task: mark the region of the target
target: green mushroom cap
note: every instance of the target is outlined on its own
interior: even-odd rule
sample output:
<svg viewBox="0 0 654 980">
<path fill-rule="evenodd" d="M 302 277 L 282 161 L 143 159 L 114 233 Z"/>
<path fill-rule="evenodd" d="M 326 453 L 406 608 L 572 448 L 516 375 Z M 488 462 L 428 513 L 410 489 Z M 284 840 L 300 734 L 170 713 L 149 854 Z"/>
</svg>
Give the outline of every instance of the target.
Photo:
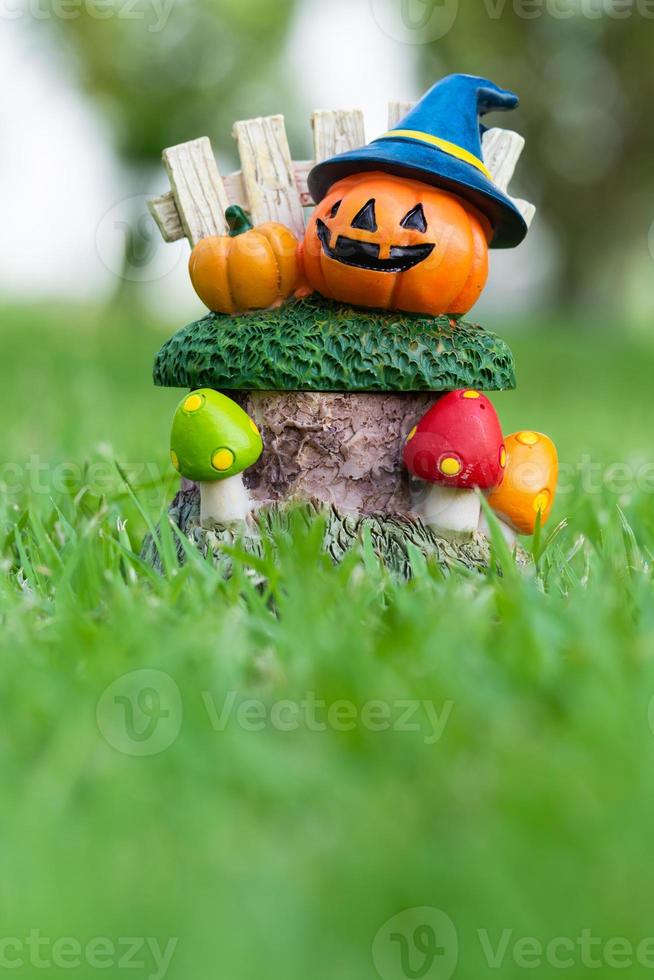
<svg viewBox="0 0 654 980">
<path fill-rule="evenodd" d="M 236 475 L 253 465 L 261 455 L 263 448 L 261 436 L 253 420 L 230 398 L 212 389 L 203 388 L 186 395 L 177 408 L 174 416 L 171 435 L 171 460 L 175 468 L 186 478 L 200 482 L 220 480 Z"/>
</svg>

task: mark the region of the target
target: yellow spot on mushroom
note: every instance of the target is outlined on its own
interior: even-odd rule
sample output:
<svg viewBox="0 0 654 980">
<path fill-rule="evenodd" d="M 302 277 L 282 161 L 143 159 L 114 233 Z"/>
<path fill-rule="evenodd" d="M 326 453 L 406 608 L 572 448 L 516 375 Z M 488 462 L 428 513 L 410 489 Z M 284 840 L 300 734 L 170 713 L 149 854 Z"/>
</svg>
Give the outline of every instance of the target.
<svg viewBox="0 0 654 980">
<path fill-rule="evenodd" d="M 439 463 L 439 468 L 442 473 L 447 476 L 454 476 L 458 474 L 462 468 L 460 461 L 452 457 L 446 457 Z"/>
<path fill-rule="evenodd" d="M 170 453 L 170 457 L 172 464 L 175 469 L 179 471 L 180 465 L 178 457 L 175 451 L 171 449 Z"/>
<path fill-rule="evenodd" d="M 516 436 L 517 441 L 524 445 L 529 446 L 535 445 L 539 440 L 538 434 L 530 430 L 526 430 L 518 433 Z"/>
<path fill-rule="evenodd" d="M 249 419 L 249 424 L 252 430 L 255 434 L 260 435 L 259 430 L 256 425 L 252 419 Z"/>
<path fill-rule="evenodd" d="M 534 499 L 533 506 L 535 512 L 541 512 L 545 511 L 550 501 L 550 492 L 546 489 L 540 492 Z"/>
<path fill-rule="evenodd" d="M 407 442 L 411 441 L 415 435 L 417 431 L 417 426 L 414 426 L 410 431 L 407 437 Z"/>
<path fill-rule="evenodd" d="M 475 390 L 468 390 L 463 393 L 463 398 L 468 399 L 476 399 L 480 398 L 480 393 Z"/>
<path fill-rule="evenodd" d="M 184 411 L 191 413 L 195 412 L 203 405 L 203 400 L 201 396 L 196 394 L 191 394 L 185 401 L 183 407 Z"/>
<path fill-rule="evenodd" d="M 504 469 L 506 465 L 506 461 L 507 457 L 506 455 L 506 451 L 504 447 L 502 447 L 500 453 L 500 465 L 502 469 Z"/>
<path fill-rule="evenodd" d="M 234 454 L 230 449 L 223 448 L 216 451 L 213 455 L 211 461 L 212 465 L 216 470 L 225 471 L 231 467 L 235 458 Z"/>
</svg>

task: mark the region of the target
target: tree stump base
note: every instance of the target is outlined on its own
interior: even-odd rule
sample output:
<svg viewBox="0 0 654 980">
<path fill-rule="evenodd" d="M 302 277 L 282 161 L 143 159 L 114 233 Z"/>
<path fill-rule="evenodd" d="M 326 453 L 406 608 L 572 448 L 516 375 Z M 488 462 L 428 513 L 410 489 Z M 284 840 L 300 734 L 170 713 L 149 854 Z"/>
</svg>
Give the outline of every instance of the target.
<svg viewBox="0 0 654 980">
<path fill-rule="evenodd" d="M 401 459 L 408 434 L 442 393 L 458 389 L 502 390 L 515 387 L 513 356 L 504 342 L 479 326 L 454 317 L 434 317 L 356 308 L 314 295 L 279 307 L 232 316 L 210 313 L 179 331 L 164 344 L 155 359 L 154 380 L 159 385 L 195 389 L 207 387 L 223 393 L 239 404 L 259 428 L 264 446 L 260 459 L 242 474 L 254 510 L 247 533 L 238 535 L 246 549 L 257 555 L 264 540 L 299 507 L 309 518 L 319 512 L 326 517 L 324 549 L 336 563 L 358 542 L 365 540 L 388 569 L 404 580 L 412 575 L 412 559 L 419 555 L 444 567 L 487 568 L 490 558 L 488 541 L 480 534 L 456 543 L 441 537 L 419 519 L 427 484 L 410 476 Z M 168 513 L 186 537 L 230 572 L 224 546 L 234 543 L 234 531 L 225 527 L 208 531 L 199 524 L 199 490 L 185 480 Z M 151 539 L 144 544 L 145 558 L 158 568 L 160 556 Z M 178 558 L 184 560 L 184 545 L 178 541 Z"/>
<path fill-rule="evenodd" d="M 338 563 L 356 546 L 367 539 L 378 559 L 395 578 L 406 581 L 412 578 L 416 556 L 421 556 L 429 563 L 435 562 L 445 571 L 464 569 L 481 572 L 488 567 L 491 559 L 489 542 L 482 534 L 474 534 L 469 540 L 456 542 L 442 538 L 418 519 L 381 514 L 344 514 L 317 501 L 301 504 L 274 504 L 262 507 L 256 511 L 244 529 L 221 527 L 207 529 L 200 526 L 199 490 L 193 487 L 179 491 L 169 507 L 168 515 L 182 533 L 205 557 L 209 556 L 226 577 L 231 576 L 231 558 L 223 549 L 238 543 L 243 550 L 259 557 L 263 554 L 262 537 L 271 540 L 275 531 L 290 528 L 292 515 L 300 514 L 307 523 L 321 514 L 326 519 L 324 549 L 334 563 Z M 141 557 L 158 571 L 163 571 L 159 550 L 149 534 L 144 542 Z M 186 559 L 183 543 L 176 539 L 177 558 L 181 566 Z M 527 564 L 530 558 L 519 548 L 517 558 L 519 564 Z M 252 579 L 261 583 L 261 576 L 253 570 Z"/>
</svg>

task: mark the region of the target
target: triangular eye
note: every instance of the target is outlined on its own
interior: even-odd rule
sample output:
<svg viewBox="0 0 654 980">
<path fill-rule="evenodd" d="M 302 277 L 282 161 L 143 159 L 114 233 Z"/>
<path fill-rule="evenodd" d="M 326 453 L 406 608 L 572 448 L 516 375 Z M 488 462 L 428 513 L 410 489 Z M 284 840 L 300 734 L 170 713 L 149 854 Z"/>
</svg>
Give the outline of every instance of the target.
<svg viewBox="0 0 654 980">
<path fill-rule="evenodd" d="M 330 211 L 330 218 L 334 218 L 337 214 L 341 205 L 342 201 L 337 201 L 332 207 Z"/>
<path fill-rule="evenodd" d="M 375 211 L 375 199 L 370 199 L 355 216 L 351 224 L 351 227 L 372 232 L 377 231 L 377 227 Z"/>
<path fill-rule="evenodd" d="M 423 233 L 427 231 L 427 224 L 422 204 L 418 204 L 409 211 L 401 221 L 401 227 L 408 229 L 419 231 Z"/>
</svg>

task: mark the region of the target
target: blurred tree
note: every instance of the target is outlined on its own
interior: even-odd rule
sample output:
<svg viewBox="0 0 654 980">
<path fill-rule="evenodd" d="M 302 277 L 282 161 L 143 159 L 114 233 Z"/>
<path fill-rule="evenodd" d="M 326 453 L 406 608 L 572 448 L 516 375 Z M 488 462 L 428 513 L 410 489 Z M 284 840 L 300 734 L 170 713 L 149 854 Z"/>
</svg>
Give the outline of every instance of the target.
<svg viewBox="0 0 654 980">
<path fill-rule="evenodd" d="M 645 5 L 614 0 L 518 0 L 514 3 L 485 0 L 474 4 L 459 3 L 454 27 L 439 40 L 419 46 L 421 79 L 425 86 L 452 70 L 484 75 L 521 94 L 521 107 L 510 124 L 526 136 L 527 144 L 514 187 L 538 205 L 540 214 L 555 233 L 560 255 L 559 295 L 552 299 L 562 305 L 622 306 L 629 269 L 647 252 L 648 234 L 654 215 L 651 190 L 651 161 L 654 157 L 654 132 L 645 109 L 654 103 L 654 73 L 651 69 L 651 48 L 654 37 L 654 11 L 645 17 Z M 429 8 L 441 7 L 444 0 L 388 0 L 423 7 L 423 23 L 430 25 Z M 495 116 L 491 124 L 502 124 L 501 116 Z"/>
<path fill-rule="evenodd" d="M 152 168 L 159 165 L 162 148 L 201 135 L 209 135 L 219 151 L 236 161 L 230 137 L 233 120 L 282 111 L 292 103 L 294 93 L 283 70 L 280 55 L 296 0 L 84 0 L 66 17 L 54 15 L 63 6 L 61 0 L 52 0 L 53 15 L 41 23 L 55 28 L 64 52 L 72 57 L 82 89 L 94 98 L 112 127 L 117 151 L 131 173 L 130 180 L 134 194 L 151 190 Z M 124 273 L 147 251 L 148 244 L 144 237 L 145 222 L 134 215 L 126 241 Z M 118 291 L 121 296 L 131 277 L 122 275 Z"/>
</svg>

